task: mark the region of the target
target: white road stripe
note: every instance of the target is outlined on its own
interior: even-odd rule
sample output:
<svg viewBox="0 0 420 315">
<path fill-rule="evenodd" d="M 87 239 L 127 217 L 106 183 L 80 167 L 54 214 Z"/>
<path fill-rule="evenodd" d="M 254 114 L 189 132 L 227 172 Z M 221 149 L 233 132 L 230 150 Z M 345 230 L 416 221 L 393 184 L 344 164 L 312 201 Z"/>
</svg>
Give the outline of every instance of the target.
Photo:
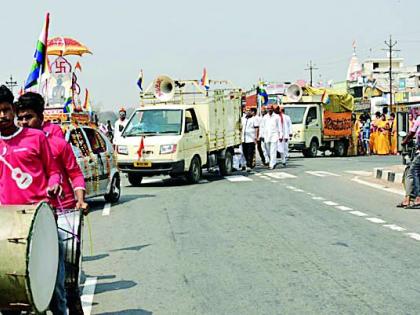
<svg viewBox="0 0 420 315">
<path fill-rule="evenodd" d="M 292 186 L 286 186 L 287 189 L 293 190 L 298 189 L 296 187 Z"/>
<path fill-rule="evenodd" d="M 369 218 L 367 218 L 365 219 L 373 223 L 383 224 L 387 222 L 379 218 L 371 217 Z"/>
<path fill-rule="evenodd" d="M 279 182 L 275 180 L 271 180 L 272 183 L 277 183 Z"/>
<path fill-rule="evenodd" d="M 321 197 L 320 197 L 315 196 L 311 198 L 314 200 L 325 200 L 325 198 Z"/>
<path fill-rule="evenodd" d="M 263 174 L 259 173 L 254 174 L 257 176 L 263 176 Z"/>
<path fill-rule="evenodd" d="M 340 175 L 333 173 L 325 171 L 306 171 L 306 173 L 314 176 L 321 177 L 326 177 L 331 176 L 329 177 L 333 176 L 336 177 L 340 176 Z"/>
<path fill-rule="evenodd" d="M 142 184 L 150 184 L 163 182 L 163 179 L 155 178 L 148 178 L 144 179 L 143 177 Z"/>
<path fill-rule="evenodd" d="M 248 182 L 253 180 L 245 176 L 241 175 L 235 175 L 231 176 L 228 176 L 224 178 L 231 182 Z"/>
<path fill-rule="evenodd" d="M 345 173 L 351 174 L 359 176 L 371 176 L 372 174 L 372 172 L 366 171 L 345 171 Z"/>
<path fill-rule="evenodd" d="M 300 189 L 294 189 L 295 192 L 304 192 L 304 190 Z"/>
<path fill-rule="evenodd" d="M 323 203 L 330 206 L 339 206 L 337 205 L 339 204 L 332 201 L 324 201 Z"/>
<path fill-rule="evenodd" d="M 406 233 L 406 235 L 413 239 L 418 240 L 416 241 L 420 241 L 420 234 L 416 233 Z"/>
<path fill-rule="evenodd" d="M 111 203 L 106 203 L 104 206 L 102 213 L 103 216 L 109 216 L 110 214 L 111 207 Z"/>
<path fill-rule="evenodd" d="M 406 229 L 397 225 L 393 224 L 387 224 L 382 226 L 388 228 L 392 230 L 401 232 L 406 231 Z"/>
<path fill-rule="evenodd" d="M 352 211 L 348 212 L 350 213 L 357 216 L 362 217 L 367 216 L 367 214 L 363 212 L 359 211 Z"/>
<path fill-rule="evenodd" d="M 91 313 L 93 300 L 97 281 L 97 277 L 87 277 L 83 287 L 83 292 L 81 298 L 82 305 L 83 311 L 85 315 L 90 315 Z"/>
<path fill-rule="evenodd" d="M 386 187 L 378 184 L 372 183 L 365 181 L 362 180 L 357 177 L 353 178 L 352 181 L 353 181 L 367 186 L 378 189 L 388 192 L 389 192 L 403 196 L 405 196 L 405 194 L 404 190 L 400 190 Z"/>
<path fill-rule="evenodd" d="M 265 175 L 269 176 L 276 179 L 287 179 L 296 178 L 296 176 L 285 172 L 272 172 L 270 173 L 265 173 Z"/>
<path fill-rule="evenodd" d="M 342 211 L 349 211 L 354 210 L 352 208 L 344 206 L 336 206 L 336 208 Z"/>
</svg>

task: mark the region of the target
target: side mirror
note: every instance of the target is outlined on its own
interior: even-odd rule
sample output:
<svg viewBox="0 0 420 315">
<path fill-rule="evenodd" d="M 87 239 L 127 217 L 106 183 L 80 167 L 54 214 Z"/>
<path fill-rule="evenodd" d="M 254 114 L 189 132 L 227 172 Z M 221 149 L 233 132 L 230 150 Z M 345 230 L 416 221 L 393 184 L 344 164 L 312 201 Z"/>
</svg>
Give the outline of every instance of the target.
<svg viewBox="0 0 420 315">
<path fill-rule="evenodd" d="M 193 123 L 187 123 L 186 126 L 186 132 L 190 132 L 194 130 L 194 128 Z"/>
</svg>

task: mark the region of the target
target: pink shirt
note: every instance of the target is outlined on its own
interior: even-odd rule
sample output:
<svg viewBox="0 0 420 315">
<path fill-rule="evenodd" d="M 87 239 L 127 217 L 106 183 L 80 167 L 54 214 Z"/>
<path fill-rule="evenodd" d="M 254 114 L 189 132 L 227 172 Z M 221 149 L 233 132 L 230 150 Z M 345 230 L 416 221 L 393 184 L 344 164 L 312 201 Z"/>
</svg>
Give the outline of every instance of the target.
<svg viewBox="0 0 420 315">
<path fill-rule="evenodd" d="M 74 209 L 76 206 L 76 202 L 74 194 L 75 190 L 81 189 L 85 190 L 85 182 L 83 174 L 77 162 L 70 144 L 63 139 L 52 135 L 47 135 L 47 137 L 51 150 L 52 155 L 56 162 L 60 171 L 62 178 L 62 185 L 64 196 L 64 198 L 60 200 L 62 205 L 56 199 L 51 201 L 51 205 L 56 208 L 61 210 L 61 205 L 65 209 Z"/>
<path fill-rule="evenodd" d="M 410 128 L 410 132 L 414 132 L 415 134 L 416 139 L 417 143 L 417 146 L 419 146 L 420 140 L 420 115 L 415 121 L 411 129 Z"/>
<path fill-rule="evenodd" d="M 64 139 L 64 135 L 62 130 L 60 126 L 52 123 L 48 121 L 43 124 L 42 129 L 43 130 L 45 134 L 51 135 L 62 138 Z"/>
<path fill-rule="evenodd" d="M 4 205 L 29 204 L 35 204 L 44 201 L 48 201 L 47 188 L 60 183 L 61 179 L 58 168 L 52 156 L 46 137 L 42 131 L 28 128 L 19 128 L 13 135 L 6 137 L 0 137 L 0 203 Z"/>
</svg>

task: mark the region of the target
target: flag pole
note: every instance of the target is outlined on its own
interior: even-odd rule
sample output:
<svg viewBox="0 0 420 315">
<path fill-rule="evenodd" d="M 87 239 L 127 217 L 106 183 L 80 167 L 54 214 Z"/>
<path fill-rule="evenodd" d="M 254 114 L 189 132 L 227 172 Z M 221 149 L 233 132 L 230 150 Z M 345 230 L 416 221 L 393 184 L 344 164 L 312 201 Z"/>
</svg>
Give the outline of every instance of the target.
<svg viewBox="0 0 420 315">
<path fill-rule="evenodd" d="M 49 26 L 49 12 L 46 13 L 45 26 L 44 42 L 45 44 L 45 54 L 42 66 L 40 69 L 38 79 L 38 93 L 42 95 L 42 81 L 41 81 L 43 73 L 44 73 L 46 65 L 47 59 L 48 38 Z"/>
</svg>

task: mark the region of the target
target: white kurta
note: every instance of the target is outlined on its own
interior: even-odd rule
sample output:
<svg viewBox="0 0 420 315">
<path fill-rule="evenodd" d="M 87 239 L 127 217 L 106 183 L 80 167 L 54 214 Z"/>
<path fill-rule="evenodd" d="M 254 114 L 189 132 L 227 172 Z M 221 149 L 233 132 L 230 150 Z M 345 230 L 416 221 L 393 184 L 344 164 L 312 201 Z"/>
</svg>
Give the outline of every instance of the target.
<svg viewBox="0 0 420 315">
<path fill-rule="evenodd" d="M 274 113 L 272 115 L 268 114 L 264 116 L 262 121 L 264 142 L 265 148 L 269 158 L 269 164 L 270 168 L 274 168 L 277 162 L 277 152 L 278 144 L 280 133 L 280 116 Z"/>
<path fill-rule="evenodd" d="M 128 123 L 128 119 L 126 119 L 123 121 L 122 121 L 119 119 L 118 119 L 115 124 L 114 130 L 114 134 L 113 143 L 116 144 L 118 143 L 118 141 L 122 134 L 122 131 Z M 120 126 L 121 126 L 123 127 L 120 128 Z M 121 129 L 121 132 L 120 130 Z"/>
</svg>

